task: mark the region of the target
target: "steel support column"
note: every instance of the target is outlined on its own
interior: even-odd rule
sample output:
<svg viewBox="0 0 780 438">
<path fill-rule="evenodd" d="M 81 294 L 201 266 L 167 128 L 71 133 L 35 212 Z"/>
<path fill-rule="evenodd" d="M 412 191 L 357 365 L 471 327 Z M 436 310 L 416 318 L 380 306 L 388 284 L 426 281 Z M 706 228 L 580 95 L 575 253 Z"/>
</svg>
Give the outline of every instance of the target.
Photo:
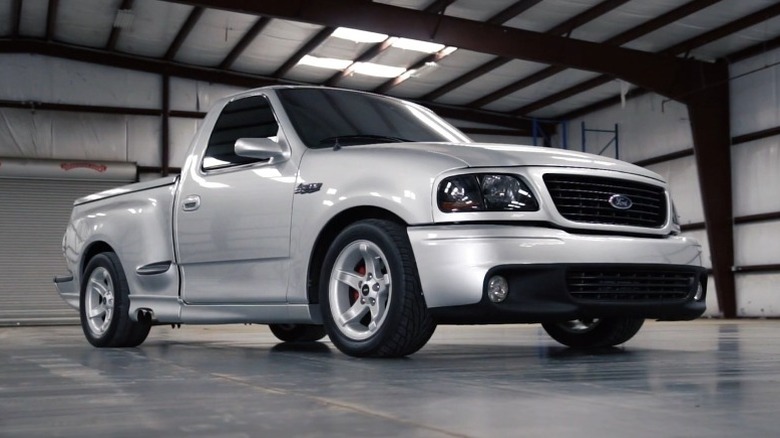
<svg viewBox="0 0 780 438">
<path fill-rule="evenodd" d="M 715 69 L 708 69 L 710 73 L 706 79 L 705 88 L 687 96 L 683 99 L 687 105 L 690 120 L 695 158 L 697 165 L 707 236 L 709 241 L 714 280 L 717 290 L 719 307 L 725 318 L 733 318 L 737 317 L 736 306 L 736 290 L 733 270 L 734 260 L 732 191 L 731 168 L 731 141 L 730 130 L 728 68 L 725 63 L 718 63 Z"/>
<path fill-rule="evenodd" d="M 162 109 L 161 132 L 161 176 L 167 176 L 170 172 L 170 127 L 169 123 L 170 119 L 170 76 L 166 74 L 162 74 Z"/>
</svg>

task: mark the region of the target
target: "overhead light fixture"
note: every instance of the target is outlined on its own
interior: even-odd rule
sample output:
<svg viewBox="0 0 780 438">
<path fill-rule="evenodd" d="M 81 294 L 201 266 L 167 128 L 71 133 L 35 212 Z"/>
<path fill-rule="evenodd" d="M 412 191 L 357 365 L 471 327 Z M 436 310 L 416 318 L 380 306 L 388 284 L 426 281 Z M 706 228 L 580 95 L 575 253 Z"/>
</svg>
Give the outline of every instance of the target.
<svg viewBox="0 0 780 438">
<path fill-rule="evenodd" d="M 342 70 L 346 68 L 352 64 L 352 60 L 345 60 L 333 58 L 316 57 L 309 55 L 305 55 L 298 63 L 298 64 L 310 66 L 327 69 L 338 70 Z"/>
<path fill-rule="evenodd" d="M 370 76 L 388 78 L 394 78 L 404 73 L 407 69 L 403 67 L 397 67 L 378 64 L 365 62 L 358 62 L 353 65 L 353 71 L 356 73 Z"/>
<path fill-rule="evenodd" d="M 343 27 L 339 27 L 330 35 L 334 37 L 351 41 L 358 43 L 378 43 L 384 41 L 388 38 L 388 35 L 379 33 L 348 28 Z"/>
<path fill-rule="evenodd" d="M 410 50 L 429 54 L 438 52 L 446 47 L 445 45 L 437 43 L 428 42 L 405 38 L 398 38 L 392 43 L 393 47 L 406 50 Z"/>
<path fill-rule="evenodd" d="M 114 28 L 123 29 L 130 28 L 134 20 L 134 12 L 129 9 L 119 9 L 117 11 L 113 25 Z"/>
</svg>

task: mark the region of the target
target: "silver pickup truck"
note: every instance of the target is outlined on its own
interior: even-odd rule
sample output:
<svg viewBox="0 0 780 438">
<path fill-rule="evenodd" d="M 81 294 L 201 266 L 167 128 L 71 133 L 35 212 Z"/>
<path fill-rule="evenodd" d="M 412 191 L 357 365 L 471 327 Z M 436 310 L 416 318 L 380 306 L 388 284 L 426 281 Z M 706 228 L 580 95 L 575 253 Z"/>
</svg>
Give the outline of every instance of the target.
<svg viewBox="0 0 780 438">
<path fill-rule="evenodd" d="M 221 100 L 209 111 L 192 143 L 181 176 L 130 185 L 77 200 L 62 243 L 69 273 L 54 280 L 60 296 L 79 311 L 86 339 L 96 347 L 130 347 L 142 344 L 154 324 L 266 323 L 277 338 L 289 342 L 312 342 L 328 335 L 335 346 L 348 355 L 389 357 L 409 355 L 423 347 L 439 324 L 539 323 L 555 340 L 577 349 L 619 345 L 636 334 L 645 319 L 690 320 L 704 313 L 707 273 L 701 266 L 701 246 L 694 240 L 681 236 L 666 183 L 657 174 L 625 162 L 559 149 L 475 143 L 429 110 L 404 101 L 366 93 L 328 88 L 280 86 L 253 90 Z"/>
</svg>

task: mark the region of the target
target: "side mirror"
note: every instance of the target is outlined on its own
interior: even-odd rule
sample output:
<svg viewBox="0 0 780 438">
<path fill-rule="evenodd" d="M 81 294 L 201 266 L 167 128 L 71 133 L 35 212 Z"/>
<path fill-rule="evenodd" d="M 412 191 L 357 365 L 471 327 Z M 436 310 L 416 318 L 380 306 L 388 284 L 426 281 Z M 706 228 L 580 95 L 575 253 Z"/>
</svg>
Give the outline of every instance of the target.
<svg viewBox="0 0 780 438">
<path fill-rule="evenodd" d="M 284 161 L 288 159 L 290 155 L 289 150 L 280 144 L 273 141 L 267 138 L 239 138 L 234 145 L 234 151 L 236 155 L 243 157 L 264 160 L 269 160 L 269 163 L 274 163 Z"/>
</svg>

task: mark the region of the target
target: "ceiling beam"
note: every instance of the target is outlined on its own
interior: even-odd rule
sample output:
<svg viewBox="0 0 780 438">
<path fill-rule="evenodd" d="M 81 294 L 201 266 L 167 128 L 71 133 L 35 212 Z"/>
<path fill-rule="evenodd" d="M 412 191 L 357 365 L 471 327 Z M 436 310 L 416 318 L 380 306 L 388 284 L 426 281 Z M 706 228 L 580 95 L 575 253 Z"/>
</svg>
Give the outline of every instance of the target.
<svg viewBox="0 0 780 438">
<path fill-rule="evenodd" d="M 230 68 L 235 61 L 257 37 L 271 21 L 271 19 L 266 17 L 260 17 L 235 45 L 228 55 L 224 59 L 218 67 L 226 70 Z"/>
<path fill-rule="evenodd" d="M 411 77 L 410 71 L 419 70 L 425 67 L 430 63 L 434 66 L 442 59 L 447 56 L 445 53 L 446 48 L 435 53 L 427 55 L 408 68 L 406 73 L 390 79 L 372 91 L 378 93 L 385 94 Z"/>
<path fill-rule="evenodd" d="M 606 40 L 602 43 L 618 46 L 658 29 L 695 12 L 716 3 L 721 0 L 695 0 L 633 28 L 623 32 Z M 550 66 L 506 86 L 494 92 L 472 102 L 467 106 L 481 107 L 535 84 L 567 69 L 559 66 Z M 603 2 L 568 21 L 572 23 L 567 23 L 552 29 L 547 33 L 562 33 L 571 32 L 575 28 L 612 10 L 608 8 L 607 2 Z"/>
<path fill-rule="evenodd" d="M 780 36 L 764 41 L 734 52 L 723 57 L 730 63 L 734 63 L 762 54 L 780 47 Z"/>
<path fill-rule="evenodd" d="M 52 41 L 56 32 L 56 24 L 59 4 L 59 0 L 49 0 L 48 5 L 47 14 L 45 40 Z"/>
<path fill-rule="evenodd" d="M 436 53 L 430 54 L 420 59 L 407 68 L 407 71 L 414 70 L 418 70 L 429 63 L 436 63 L 446 56 L 441 51 Z M 406 81 L 412 75 L 400 75 L 394 78 L 393 77 L 372 91 L 383 94 L 387 93 L 388 91 Z M 454 0 L 434 0 L 434 2 L 424 9 L 427 12 L 432 12 L 444 15 L 448 6 L 454 2 Z"/>
<path fill-rule="evenodd" d="M 184 78 L 207 82 L 211 82 L 250 88 L 273 85 L 289 85 L 297 83 L 282 79 L 205 67 L 200 67 L 168 60 L 151 58 L 126 54 L 99 49 L 94 49 L 62 43 L 48 42 L 37 39 L 0 39 L 0 53 L 31 53 L 132 70 Z M 454 106 L 441 105 L 432 102 L 418 101 L 418 103 L 431 109 L 443 117 L 465 121 L 495 125 L 515 129 L 530 129 L 530 121 L 501 113 Z"/>
<path fill-rule="evenodd" d="M 273 76 L 281 78 L 285 76 L 302 58 L 314 50 L 328 38 L 329 38 L 336 29 L 336 27 L 327 26 L 322 29 L 313 37 L 308 41 L 278 69 L 274 72 Z"/>
<path fill-rule="evenodd" d="M 95 49 L 55 42 L 48 42 L 36 39 L 18 39 L 14 40 L 0 40 L 0 53 L 31 53 L 132 70 L 160 74 L 164 74 L 207 82 L 222 83 L 242 87 L 251 88 L 269 85 L 288 84 L 292 83 L 272 78 L 266 77 L 180 63 L 163 59 L 144 57 L 99 49 Z"/>
<path fill-rule="evenodd" d="M 716 28 L 684 41 L 664 49 L 661 53 L 665 54 L 676 55 L 685 53 L 691 50 L 705 45 L 744 29 L 763 22 L 780 15 L 780 3 L 776 3 L 770 6 Z"/>
<path fill-rule="evenodd" d="M 593 71 L 621 78 L 669 97 L 678 96 L 681 91 L 699 87 L 701 74 L 693 74 L 713 67 L 710 63 L 648 53 L 636 50 L 599 44 L 486 23 L 363 0 L 290 0 L 282 2 L 271 0 L 174 0 L 180 3 L 313 23 L 332 27 L 343 26 L 417 39 L 495 55 Z"/>
<path fill-rule="evenodd" d="M 486 20 L 487 23 L 496 24 L 503 24 L 515 18 L 523 13 L 527 10 L 541 2 L 543 0 L 519 0 L 513 4 Z"/>
<path fill-rule="evenodd" d="M 545 34 L 554 35 L 559 35 L 568 34 L 578 27 L 589 22 L 618 7 L 627 2 L 629 0 L 605 0 L 600 3 L 577 15 L 545 31 Z M 551 66 L 502 88 L 470 103 L 468 106 L 477 107 L 481 107 L 490 103 L 529 85 L 551 76 L 565 69 L 565 67 L 559 66 Z M 512 60 L 504 57 L 502 62 L 496 66 L 500 66 Z M 479 76 L 467 74 L 471 81 Z M 483 70 L 482 75 L 492 70 Z M 459 78 L 451 82 L 458 82 Z M 439 89 L 445 88 L 448 84 Z"/>
<path fill-rule="evenodd" d="M 20 30 L 22 7 L 22 0 L 13 0 L 12 8 L 10 17 L 11 21 L 11 37 L 15 38 L 20 35 Z"/>
<path fill-rule="evenodd" d="M 175 38 L 164 55 L 164 59 L 168 61 L 173 60 L 178 51 L 204 12 L 205 8 L 196 6 L 191 11 L 185 22 L 180 29 Z"/>
<path fill-rule="evenodd" d="M 120 27 L 113 26 L 108 40 L 105 48 L 110 51 L 114 50 L 122 30 Z M 116 14 L 119 14 L 119 11 L 126 11 L 132 9 L 134 0 L 122 0 L 121 5 L 117 9 Z"/>
<path fill-rule="evenodd" d="M 498 57 L 479 66 L 441 86 L 424 96 L 424 99 L 432 101 L 453 90 L 459 88 L 472 81 L 506 64 L 512 60 L 511 58 L 502 57 Z M 490 24 L 501 25 L 520 15 L 527 10 L 541 2 L 541 0 L 520 0 L 487 20 L 486 22 Z"/>
<path fill-rule="evenodd" d="M 389 38 L 381 43 L 375 44 L 365 51 L 354 60 L 352 64 L 345 69 L 336 73 L 327 80 L 323 85 L 332 86 L 336 86 L 342 79 L 351 75 L 354 71 L 356 64 L 363 62 L 367 62 L 389 49 L 392 45 L 392 41 Z"/>
<path fill-rule="evenodd" d="M 765 21 L 780 15 L 780 3 L 778 3 L 753 13 L 697 36 L 673 45 L 657 53 L 667 55 L 667 56 L 680 55 L 698 47 L 705 45 L 738 31 Z M 512 111 L 514 115 L 523 116 L 595 87 L 609 82 L 614 77 L 607 75 L 601 75 L 531 103 Z M 686 90 L 682 89 L 671 95 L 665 96 L 679 101 L 685 93 L 706 86 L 705 82 Z M 695 70 L 690 73 L 695 74 Z M 641 87 L 642 85 L 633 83 Z M 628 83 L 632 81 L 627 79 Z"/>
<path fill-rule="evenodd" d="M 497 112 L 468 108 L 460 106 L 449 105 L 426 101 L 416 100 L 415 102 L 430 109 L 440 116 L 445 118 L 497 126 L 514 129 L 530 131 L 532 127 L 532 120 L 523 119 Z M 548 133 L 554 133 L 555 128 L 551 125 L 543 124 L 543 129 Z"/>
</svg>

